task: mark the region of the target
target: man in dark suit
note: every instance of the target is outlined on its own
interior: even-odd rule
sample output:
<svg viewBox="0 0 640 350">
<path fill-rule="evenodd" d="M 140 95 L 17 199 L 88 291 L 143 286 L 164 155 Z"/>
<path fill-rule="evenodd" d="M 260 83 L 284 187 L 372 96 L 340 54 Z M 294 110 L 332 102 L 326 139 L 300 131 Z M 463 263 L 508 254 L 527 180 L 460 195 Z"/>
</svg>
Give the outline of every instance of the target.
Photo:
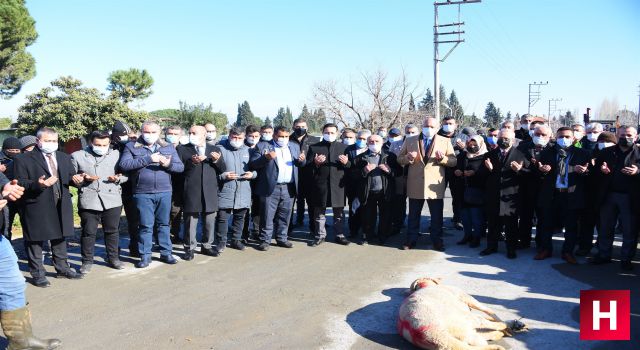
<svg viewBox="0 0 640 350">
<path fill-rule="evenodd" d="M 184 165 L 184 173 L 172 175 L 181 183 L 183 196 L 181 201 L 184 214 L 184 248 L 185 252 L 183 259 L 190 262 L 194 257 L 194 253 L 198 243 L 196 238 L 198 217 L 204 222 L 203 229 L 201 253 L 205 255 L 216 256 L 216 251 L 211 247 L 214 239 L 215 216 L 218 209 L 218 175 L 224 172 L 226 168 L 219 148 L 206 142 L 206 129 L 202 126 L 192 126 L 189 131 L 189 138 L 190 144 L 178 146 L 176 150 L 180 159 Z"/>
<path fill-rule="evenodd" d="M 315 232 L 315 224 L 312 219 L 313 215 L 313 209 L 309 203 L 308 197 L 312 194 L 308 191 L 313 181 L 313 169 L 308 167 L 302 167 L 299 172 L 300 180 L 296 200 L 296 216 L 295 225 L 291 224 L 290 229 L 296 226 L 303 226 L 305 203 L 306 200 L 309 219 L 309 228 L 312 234 Z M 314 136 L 308 135 L 308 129 L 306 120 L 302 118 L 298 118 L 293 121 L 293 132 L 290 136 L 290 141 L 298 145 L 302 154 L 307 154 L 310 145 L 312 145 L 320 141 L 320 139 Z"/>
<path fill-rule="evenodd" d="M 284 126 L 278 126 L 275 130 L 273 140 L 260 142 L 251 152 L 250 169 L 257 171 L 256 184 L 254 194 L 259 196 L 262 212 L 260 226 L 260 244 L 258 249 L 262 251 L 268 250 L 275 230 L 277 246 L 291 249 L 294 245 L 287 239 L 289 222 L 299 183 L 297 167 L 305 163 L 305 155 L 300 152 L 298 145 L 290 141 L 289 131 Z"/>
<path fill-rule="evenodd" d="M 361 227 L 362 213 L 362 206 L 360 205 L 357 210 L 354 210 L 354 200 L 357 198 L 359 185 L 362 180 L 362 176 L 358 169 L 352 167 L 346 171 L 346 181 L 345 190 L 349 206 L 349 216 L 348 220 L 349 236 L 353 238 L 358 237 Z M 345 151 L 350 162 L 355 161 L 356 157 L 367 151 L 367 140 L 370 135 L 371 137 L 371 131 L 364 129 L 366 130 L 361 130 L 357 133 L 355 143 L 352 145 L 347 146 Z"/>
<path fill-rule="evenodd" d="M 358 155 L 351 166 L 359 173 L 361 179 L 358 183 L 357 198 L 361 202 L 362 210 L 363 236 L 356 242 L 360 245 L 367 243 L 385 242 L 390 233 L 391 215 L 390 206 L 394 191 L 394 184 L 393 179 L 394 173 L 398 169 L 392 169 L 393 164 L 398 167 L 395 154 L 385 151 L 383 147 L 383 139 L 378 135 L 371 135 L 368 139 L 368 147 L 367 151 Z M 378 223 L 376 232 L 376 222 Z"/>
<path fill-rule="evenodd" d="M 318 246 L 326 240 L 326 230 L 325 226 L 326 218 L 325 214 L 328 207 L 333 208 L 333 223 L 336 243 L 346 245 L 350 243 L 344 235 L 344 225 L 345 187 L 345 170 L 351 165 L 345 152 L 347 146 L 340 142 L 336 142 L 338 131 L 337 125 L 330 123 L 323 125 L 323 141 L 310 146 L 306 156 L 306 167 L 312 169 L 313 180 L 310 186 L 310 193 L 309 200 L 310 206 L 314 208 L 313 220 L 315 221 L 315 240 L 309 245 Z"/>
<path fill-rule="evenodd" d="M 518 139 L 522 141 L 530 141 L 532 138 L 530 131 L 530 126 L 534 119 L 530 114 L 525 114 L 521 116 L 520 120 L 521 124 L 519 129 L 515 130 L 515 135 L 516 139 Z"/>
<path fill-rule="evenodd" d="M 553 233 L 559 222 L 565 230 L 561 258 L 571 264 L 577 263 L 573 254 L 577 241 L 579 212 L 585 207 L 585 181 L 590 161 L 588 152 L 574 146 L 575 139 L 573 130 L 569 127 L 560 127 L 556 134 L 557 142 L 555 146 L 543 150 L 536 165 L 537 171 L 542 177 L 539 189 L 538 206 L 541 214 L 537 232 L 541 237 L 538 252 L 534 259 L 541 260 L 551 256 L 552 250 L 552 241 Z"/>
<path fill-rule="evenodd" d="M 43 265 L 42 254 L 43 242 L 49 240 L 53 257 L 53 263 L 59 277 L 71 279 L 80 279 L 82 275 L 71 269 L 67 261 L 67 251 L 65 237 L 72 236 L 74 232 L 73 211 L 69 187 L 72 183 L 74 168 L 69 155 L 58 150 L 58 135 L 55 130 L 48 128 L 42 128 L 37 132 L 38 146 L 33 152 L 26 153 L 16 158 L 14 165 L 15 176 L 21 186 L 25 188 L 25 194 L 23 198 L 24 224 L 24 230 L 29 268 L 35 285 L 39 287 L 48 287 L 50 283 L 45 276 L 46 272 Z"/>
<path fill-rule="evenodd" d="M 488 224 L 487 247 L 479 255 L 489 255 L 497 252 L 499 235 L 503 228 L 506 235 L 507 256 L 510 260 L 516 258 L 517 235 L 517 227 L 518 219 L 517 212 L 519 189 L 519 173 L 527 171 L 529 163 L 522 152 L 516 148 L 514 131 L 507 129 L 501 129 L 497 141 L 498 147 L 486 154 L 485 166 L 489 171 L 486 192 L 487 196 L 486 207 Z"/>
</svg>

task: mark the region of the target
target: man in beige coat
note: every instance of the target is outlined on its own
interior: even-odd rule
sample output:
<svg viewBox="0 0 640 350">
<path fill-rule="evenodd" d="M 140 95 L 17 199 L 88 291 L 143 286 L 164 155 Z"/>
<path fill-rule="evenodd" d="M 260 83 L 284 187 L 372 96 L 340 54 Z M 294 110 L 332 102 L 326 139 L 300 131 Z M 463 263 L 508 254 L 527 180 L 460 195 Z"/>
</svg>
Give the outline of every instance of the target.
<svg viewBox="0 0 640 350">
<path fill-rule="evenodd" d="M 415 247 L 418 236 L 420 225 L 421 213 L 425 199 L 429 208 L 431 219 L 430 233 L 434 249 L 438 251 L 444 251 L 442 236 L 444 197 L 446 186 L 445 179 L 445 167 L 455 167 L 457 162 L 453 147 L 449 139 L 436 134 L 440 123 L 433 117 L 427 116 L 424 121 L 422 131 L 419 135 L 407 137 L 398 156 L 398 161 L 400 165 L 408 167 L 407 186 L 407 196 L 409 200 L 409 209 L 407 239 L 402 248 L 406 250 Z"/>
</svg>

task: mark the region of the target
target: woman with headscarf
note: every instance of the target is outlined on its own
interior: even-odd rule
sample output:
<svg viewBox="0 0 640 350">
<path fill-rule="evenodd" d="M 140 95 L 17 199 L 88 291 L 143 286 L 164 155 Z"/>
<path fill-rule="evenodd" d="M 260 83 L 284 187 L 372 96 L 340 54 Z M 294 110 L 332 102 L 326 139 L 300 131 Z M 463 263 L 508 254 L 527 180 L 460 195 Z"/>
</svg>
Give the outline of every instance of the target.
<svg viewBox="0 0 640 350">
<path fill-rule="evenodd" d="M 484 159 L 484 154 L 488 152 L 482 136 L 474 135 L 467 140 L 465 150 L 458 155 L 458 162 L 454 175 L 462 180 L 464 187 L 464 193 L 461 213 L 461 217 L 464 228 L 464 238 L 456 244 L 460 245 L 467 244 L 474 248 L 479 246 L 482 235 L 485 230 L 484 199 L 484 191 L 487 173 L 486 169 L 483 165 Z"/>
</svg>

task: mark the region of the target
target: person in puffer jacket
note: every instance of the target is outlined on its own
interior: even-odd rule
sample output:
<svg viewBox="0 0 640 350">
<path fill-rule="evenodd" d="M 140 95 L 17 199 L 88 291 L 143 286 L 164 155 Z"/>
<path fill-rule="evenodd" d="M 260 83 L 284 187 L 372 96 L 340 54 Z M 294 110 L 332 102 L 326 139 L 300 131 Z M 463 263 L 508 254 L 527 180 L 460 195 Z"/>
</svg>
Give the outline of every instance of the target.
<svg viewBox="0 0 640 350">
<path fill-rule="evenodd" d="M 256 171 L 249 171 L 248 163 L 250 159 L 249 148 L 244 144 L 245 134 L 244 129 L 234 127 L 229 132 L 228 139 L 221 141 L 219 145 L 225 165 L 226 171 L 219 175 L 219 183 L 221 187 L 218 196 L 218 205 L 219 209 L 216 224 L 216 237 L 215 241 L 216 251 L 219 256 L 225 248 L 227 241 L 229 217 L 233 217 L 231 232 L 232 240 L 229 247 L 243 251 L 245 247 L 241 241 L 244 222 L 248 209 L 251 205 L 251 193 L 250 180 L 257 176 Z"/>
</svg>

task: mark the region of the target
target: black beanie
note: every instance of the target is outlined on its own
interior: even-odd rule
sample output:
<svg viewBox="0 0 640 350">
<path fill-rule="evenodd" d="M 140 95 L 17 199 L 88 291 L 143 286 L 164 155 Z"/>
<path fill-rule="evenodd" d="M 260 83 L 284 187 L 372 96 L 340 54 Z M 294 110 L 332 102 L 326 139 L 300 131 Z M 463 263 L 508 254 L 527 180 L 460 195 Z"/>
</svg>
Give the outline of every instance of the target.
<svg viewBox="0 0 640 350">
<path fill-rule="evenodd" d="M 116 121 L 112 129 L 112 136 L 123 136 L 127 135 L 131 133 L 131 129 L 128 124 L 122 121 Z"/>
<path fill-rule="evenodd" d="M 22 145 L 19 139 L 15 137 L 8 137 L 3 141 L 2 148 L 3 150 L 10 149 L 22 149 Z"/>
</svg>

